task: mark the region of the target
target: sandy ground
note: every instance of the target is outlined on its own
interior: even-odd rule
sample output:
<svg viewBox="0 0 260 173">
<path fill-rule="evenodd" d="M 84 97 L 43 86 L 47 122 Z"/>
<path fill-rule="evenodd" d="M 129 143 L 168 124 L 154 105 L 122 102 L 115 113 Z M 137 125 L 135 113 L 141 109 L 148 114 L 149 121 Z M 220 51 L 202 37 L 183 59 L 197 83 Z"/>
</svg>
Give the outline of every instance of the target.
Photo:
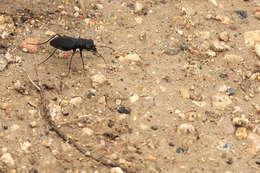
<svg viewBox="0 0 260 173">
<path fill-rule="evenodd" d="M 198 173 L 202 172 L 209 173 L 253 173 L 260 172 L 260 125 L 259 121 L 260 109 L 260 60 L 256 54 L 255 41 L 251 45 L 245 42 L 247 32 L 259 30 L 260 22 L 257 18 L 260 7 L 258 0 L 145 0 L 136 2 L 135 0 L 80 0 L 76 1 L 64 0 L 16 0 L 12 1 L 0 0 L 0 29 L 1 33 L 0 52 L 0 66 L 4 68 L 0 73 L 0 172 L 21 173 L 103 173 L 107 172 L 116 173 L 126 172 L 149 173 Z M 78 50 L 72 62 L 71 72 L 68 77 L 64 77 L 68 72 L 71 53 L 58 50 L 48 61 L 36 67 L 55 49 L 48 44 L 37 46 L 28 44 L 21 48 L 21 43 L 28 38 L 41 42 L 48 40 L 54 33 L 79 38 L 93 39 L 100 54 L 104 56 L 107 65 L 102 59 L 85 50 L 83 52 L 85 65 L 83 70 L 79 52 Z M 256 34 L 253 39 L 260 41 L 260 36 Z M 110 46 L 114 51 L 100 46 Z"/>
</svg>

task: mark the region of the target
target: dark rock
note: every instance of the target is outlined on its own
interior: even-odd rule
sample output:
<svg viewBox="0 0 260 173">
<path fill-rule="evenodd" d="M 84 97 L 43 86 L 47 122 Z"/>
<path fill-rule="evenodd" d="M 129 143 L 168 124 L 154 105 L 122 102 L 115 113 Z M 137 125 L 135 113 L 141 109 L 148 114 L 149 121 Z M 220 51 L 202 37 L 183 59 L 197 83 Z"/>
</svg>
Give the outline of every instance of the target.
<svg viewBox="0 0 260 173">
<path fill-rule="evenodd" d="M 129 108 L 121 106 L 119 106 L 118 108 L 117 106 L 117 111 L 122 114 L 130 114 L 131 112 L 131 110 Z"/>
<path fill-rule="evenodd" d="M 183 52 L 184 51 L 188 50 L 188 46 L 182 43 L 180 46 L 180 48 Z"/>
<path fill-rule="evenodd" d="M 228 76 L 229 75 L 223 73 L 218 76 L 221 78 L 227 78 Z"/>
<path fill-rule="evenodd" d="M 238 15 L 239 15 L 240 18 L 243 19 L 247 18 L 248 14 L 247 16 L 247 11 L 241 10 L 235 10 L 237 11 L 233 11 Z"/>
<path fill-rule="evenodd" d="M 151 125 L 151 129 L 155 131 L 156 130 L 158 130 L 158 126 L 154 126 L 156 125 L 152 126 Z"/>
<path fill-rule="evenodd" d="M 226 163 L 230 165 L 233 163 L 233 159 L 232 158 L 228 158 L 227 162 Z"/>
<path fill-rule="evenodd" d="M 176 150 L 176 153 L 184 153 L 185 152 L 184 148 L 180 147 L 179 146 Z"/>
<path fill-rule="evenodd" d="M 169 146 L 174 147 L 176 145 L 172 142 L 169 142 L 168 146 L 169 144 Z"/>
<path fill-rule="evenodd" d="M 236 95 L 235 94 L 235 89 L 233 88 L 227 88 L 226 93 L 230 96 Z"/>
</svg>

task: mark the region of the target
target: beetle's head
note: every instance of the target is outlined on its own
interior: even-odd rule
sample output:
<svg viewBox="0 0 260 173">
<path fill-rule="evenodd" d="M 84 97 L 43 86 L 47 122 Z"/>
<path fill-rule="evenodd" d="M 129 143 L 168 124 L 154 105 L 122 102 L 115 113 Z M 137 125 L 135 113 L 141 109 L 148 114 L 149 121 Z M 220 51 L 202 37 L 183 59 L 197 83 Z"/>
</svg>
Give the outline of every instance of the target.
<svg viewBox="0 0 260 173">
<path fill-rule="evenodd" d="M 87 50 L 88 51 L 96 52 L 97 50 L 93 40 L 91 39 L 87 40 L 86 39 L 85 47 Z"/>
</svg>

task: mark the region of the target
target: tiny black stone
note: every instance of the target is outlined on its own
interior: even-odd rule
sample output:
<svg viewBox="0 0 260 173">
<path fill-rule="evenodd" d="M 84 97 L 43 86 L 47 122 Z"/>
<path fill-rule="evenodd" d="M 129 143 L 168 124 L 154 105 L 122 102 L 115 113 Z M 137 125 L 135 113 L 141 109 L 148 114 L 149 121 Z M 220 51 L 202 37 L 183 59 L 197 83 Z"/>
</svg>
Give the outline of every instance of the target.
<svg viewBox="0 0 260 173">
<path fill-rule="evenodd" d="M 185 151 L 183 148 L 179 147 L 176 149 L 176 153 L 184 153 Z"/>
<path fill-rule="evenodd" d="M 131 9 L 134 9 L 134 4 L 133 3 L 129 3 L 128 5 L 127 3 L 127 7 Z"/>
<path fill-rule="evenodd" d="M 110 128 L 112 128 L 114 125 L 115 124 L 111 121 L 109 121 L 108 126 Z"/>
<path fill-rule="evenodd" d="M 235 94 L 235 89 L 233 88 L 227 88 L 226 93 L 230 96 L 236 95 Z"/>
<path fill-rule="evenodd" d="M 117 106 L 117 111 L 122 114 L 130 114 L 131 110 L 128 108 L 127 107 L 119 106 L 118 108 Z"/>
<path fill-rule="evenodd" d="M 112 41 L 110 39 L 108 43 L 111 44 L 112 44 Z"/>
<path fill-rule="evenodd" d="M 260 158 L 259 156 L 255 162 L 257 165 L 260 165 Z"/>
<path fill-rule="evenodd" d="M 4 130 L 7 130 L 8 128 L 7 124 L 6 126 L 5 124 L 3 127 Z"/>
<path fill-rule="evenodd" d="M 35 169 L 34 168 L 33 173 L 38 173 L 38 171 L 39 170 Z"/>
<path fill-rule="evenodd" d="M 91 99 L 94 95 L 95 97 L 95 94 L 91 92 L 89 92 L 87 96 L 88 99 Z"/>
<path fill-rule="evenodd" d="M 233 163 L 233 159 L 232 158 L 228 158 L 227 162 L 226 163 L 230 165 Z"/>
<path fill-rule="evenodd" d="M 182 43 L 180 46 L 181 50 L 183 51 L 188 50 L 188 46 Z"/>
<path fill-rule="evenodd" d="M 51 99 L 54 101 L 57 101 L 57 97 L 55 97 Z"/>
<path fill-rule="evenodd" d="M 151 129 L 155 131 L 156 130 L 158 130 L 158 126 L 153 125 L 152 127 L 151 125 Z"/>
<path fill-rule="evenodd" d="M 247 18 L 247 11 L 241 10 L 235 10 L 237 11 L 233 11 L 238 15 L 239 15 L 240 18 L 243 19 Z"/>
<path fill-rule="evenodd" d="M 221 78 L 227 78 L 228 76 L 229 75 L 223 73 L 218 76 Z"/>
<path fill-rule="evenodd" d="M 115 56 L 116 60 L 117 59 L 121 56 L 116 55 L 118 56 Z"/>
<path fill-rule="evenodd" d="M 170 147 L 174 147 L 176 145 L 172 142 L 168 142 L 170 143 L 168 144 Z"/>
</svg>

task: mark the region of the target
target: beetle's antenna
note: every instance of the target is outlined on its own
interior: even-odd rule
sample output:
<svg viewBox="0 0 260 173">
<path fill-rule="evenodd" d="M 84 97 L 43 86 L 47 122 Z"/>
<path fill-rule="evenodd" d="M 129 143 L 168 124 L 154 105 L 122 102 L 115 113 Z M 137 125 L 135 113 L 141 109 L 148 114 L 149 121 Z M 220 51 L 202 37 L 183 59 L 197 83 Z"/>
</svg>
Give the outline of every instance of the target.
<svg viewBox="0 0 260 173">
<path fill-rule="evenodd" d="M 101 47 L 108 48 L 114 51 L 115 53 L 115 49 L 112 48 L 107 46 L 95 46 L 97 47 Z"/>
<path fill-rule="evenodd" d="M 107 64 L 103 56 L 96 51 L 92 53 L 94 53 L 94 55 L 95 55 L 102 58 L 105 64 Z"/>
<path fill-rule="evenodd" d="M 57 36 L 62 36 L 60 34 L 56 34 L 50 38 L 46 41 L 41 43 L 35 43 L 37 44 L 33 43 L 29 43 L 27 44 L 36 45 L 41 45 L 46 43 L 53 39 L 53 38 Z"/>
</svg>

